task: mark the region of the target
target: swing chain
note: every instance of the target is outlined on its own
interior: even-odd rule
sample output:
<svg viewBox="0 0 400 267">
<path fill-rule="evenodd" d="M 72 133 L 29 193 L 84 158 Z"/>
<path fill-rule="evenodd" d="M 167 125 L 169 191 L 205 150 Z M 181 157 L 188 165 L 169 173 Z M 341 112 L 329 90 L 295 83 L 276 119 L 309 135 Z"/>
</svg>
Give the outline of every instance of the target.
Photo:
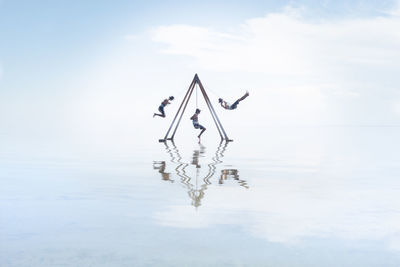
<svg viewBox="0 0 400 267">
<path fill-rule="evenodd" d="M 196 83 L 196 109 L 198 109 L 198 86 Z"/>
</svg>

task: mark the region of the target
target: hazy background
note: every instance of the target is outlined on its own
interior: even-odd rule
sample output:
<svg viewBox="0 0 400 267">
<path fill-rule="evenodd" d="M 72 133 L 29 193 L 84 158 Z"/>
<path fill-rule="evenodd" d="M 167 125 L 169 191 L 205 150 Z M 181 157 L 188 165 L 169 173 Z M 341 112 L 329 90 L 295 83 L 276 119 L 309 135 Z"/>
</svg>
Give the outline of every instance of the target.
<svg viewBox="0 0 400 267">
<path fill-rule="evenodd" d="M 117 140 L 123 146 L 146 140 L 154 141 L 163 136 L 193 77 L 197 72 L 207 90 L 230 137 L 238 139 L 248 138 L 257 133 L 267 133 L 270 126 L 302 125 L 334 125 L 391 126 L 399 124 L 400 112 L 399 68 L 400 56 L 400 5 L 398 1 L 278 1 L 196 1 L 192 2 L 172 1 L 84 1 L 13 1 L 1 0 L 0 6 L 0 134 L 8 136 L 1 141 L 14 147 L 22 143 L 30 147 L 39 142 L 42 146 L 58 145 L 107 147 L 108 139 Z M 217 108 L 217 98 L 222 97 L 231 103 L 246 91 L 250 90 L 250 97 L 240 104 L 238 110 L 228 111 Z M 197 134 L 188 119 L 196 106 L 192 101 L 177 136 L 192 138 Z M 199 121 L 210 129 L 203 137 L 213 139 L 216 132 L 203 101 L 199 98 L 199 108 L 204 109 Z M 176 97 L 174 103 L 166 108 L 167 119 L 151 118 L 161 101 L 170 94 Z"/>
</svg>

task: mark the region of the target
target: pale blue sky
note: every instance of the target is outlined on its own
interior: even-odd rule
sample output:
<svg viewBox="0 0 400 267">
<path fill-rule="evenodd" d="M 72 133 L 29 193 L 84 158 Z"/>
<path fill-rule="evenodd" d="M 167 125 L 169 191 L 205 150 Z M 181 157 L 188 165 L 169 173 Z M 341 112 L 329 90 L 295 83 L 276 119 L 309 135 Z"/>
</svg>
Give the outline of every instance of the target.
<svg viewBox="0 0 400 267">
<path fill-rule="evenodd" d="M 147 122 L 157 137 L 167 126 L 194 74 L 198 72 L 213 100 L 223 97 L 232 102 L 249 89 L 252 95 L 238 110 L 230 113 L 218 108 L 221 118 L 237 136 L 241 132 L 235 126 L 264 128 L 269 125 L 283 124 L 320 125 L 398 125 L 400 118 L 400 99 L 398 71 L 400 58 L 399 45 L 400 6 L 399 1 L 21 1 L 0 0 L 0 106 L 2 131 L 11 133 L 54 132 L 82 135 L 73 129 L 94 134 L 92 129 L 96 129 L 96 135 L 111 128 L 121 132 L 140 134 L 136 125 Z M 171 94 L 176 96 L 177 101 L 167 109 L 167 120 L 149 120 L 162 99 Z M 205 125 L 210 122 L 204 114 Z"/>
<path fill-rule="evenodd" d="M 114 44 L 126 33 L 140 33 L 158 25 L 184 24 L 221 29 L 228 29 L 242 23 L 246 19 L 263 16 L 268 13 L 279 11 L 285 6 L 290 5 L 296 7 L 303 6 L 307 7 L 309 18 L 320 19 L 343 17 L 361 17 L 377 15 L 382 15 L 384 11 L 393 7 L 395 1 L 103 1 L 69 1 L 65 0 L 55 1 L 43 1 L 1 0 L 0 5 L 0 30 L 1 34 L 0 51 L 0 60 L 4 71 L 2 83 L 6 90 L 9 86 L 15 89 L 13 84 L 21 84 L 21 73 L 27 79 L 35 81 L 45 73 L 49 76 L 57 75 L 65 71 L 72 72 L 78 66 L 84 64 L 101 52 L 102 48 Z"/>
</svg>

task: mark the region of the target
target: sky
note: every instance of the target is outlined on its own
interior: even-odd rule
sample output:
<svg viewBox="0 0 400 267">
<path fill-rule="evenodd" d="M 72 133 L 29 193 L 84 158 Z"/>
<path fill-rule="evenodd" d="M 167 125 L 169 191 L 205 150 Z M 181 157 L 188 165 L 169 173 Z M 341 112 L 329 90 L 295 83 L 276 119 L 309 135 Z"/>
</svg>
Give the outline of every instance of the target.
<svg viewBox="0 0 400 267">
<path fill-rule="evenodd" d="M 193 77 L 197 72 L 216 108 L 219 96 L 232 103 L 248 89 L 250 96 L 233 111 L 226 111 L 218 106 L 217 113 L 230 135 L 242 137 L 249 135 L 249 130 L 264 132 L 271 126 L 303 125 L 400 126 L 400 96 L 398 71 L 400 64 L 400 1 L 104 1 L 44 1 L 0 0 L 0 134 L 21 140 L 79 139 L 81 143 L 100 143 L 110 139 L 129 140 L 133 135 L 140 139 L 159 139 L 167 129 Z M 192 99 L 179 133 L 182 137 L 195 135 L 188 119 L 196 107 L 196 101 Z M 176 100 L 166 108 L 167 119 L 151 118 L 162 100 L 172 94 Z M 198 99 L 198 107 L 203 110 L 199 121 L 210 129 L 210 136 L 217 135 L 202 99 Z"/>
</svg>

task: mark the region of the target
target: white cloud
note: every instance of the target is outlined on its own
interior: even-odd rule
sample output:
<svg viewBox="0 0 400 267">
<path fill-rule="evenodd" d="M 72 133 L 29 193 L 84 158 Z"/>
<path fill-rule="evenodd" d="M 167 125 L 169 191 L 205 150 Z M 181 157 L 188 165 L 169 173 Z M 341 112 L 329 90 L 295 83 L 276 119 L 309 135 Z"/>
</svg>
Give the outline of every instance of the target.
<svg viewBox="0 0 400 267">
<path fill-rule="evenodd" d="M 393 9 L 392 7 L 392 9 L 385 12 L 386 13 L 393 16 L 400 16 L 400 1 L 398 0 L 395 5 Z"/>
<path fill-rule="evenodd" d="M 385 68 L 399 67 L 400 53 L 398 49 L 400 42 L 400 18 L 392 16 L 361 19 L 347 19 L 315 23 L 309 22 L 300 16 L 302 10 L 288 7 L 281 13 L 273 13 L 261 18 L 249 19 L 234 32 L 220 32 L 207 28 L 184 25 L 163 26 L 156 29 L 153 37 L 154 41 L 165 43 L 168 47 L 162 51 L 166 53 L 190 56 L 194 58 L 200 66 L 206 69 L 225 71 L 234 71 L 232 70 L 288 75 L 298 74 L 302 75 L 307 74 L 317 77 L 327 71 L 345 71 L 354 66 L 362 67 Z"/>
<path fill-rule="evenodd" d="M 311 21 L 301 16 L 304 8 L 298 9 L 287 6 L 282 12 L 268 14 L 264 17 L 249 19 L 233 31 L 219 31 L 209 28 L 186 25 L 174 25 L 157 27 L 153 32 L 153 41 L 165 44 L 162 53 L 187 56 L 196 68 L 207 71 L 225 73 L 238 73 L 236 80 L 248 74 L 258 75 L 258 98 L 263 103 L 253 103 L 257 106 L 264 103 L 264 107 L 272 103 L 265 103 L 266 99 L 274 101 L 270 94 L 272 86 L 275 91 L 286 92 L 284 99 L 291 95 L 303 96 L 304 103 L 294 102 L 294 103 L 314 108 L 311 113 L 320 115 L 323 111 L 319 108 L 325 107 L 327 103 L 331 104 L 333 113 L 340 111 L 351 112 L 356 105 L 346 102 L 347 108 L 341 100 L 345 98 L 351 101 L 358 101 L 359 110 L 353 113 L 354 117 L 345 115 L 344 120 L 360 120 L 359 114 L 365 114 L 364 108 L 370 107 L 373 114 L 378 114 L 377 110 L 386 110 L 385 103 L 374 97 L 384 92 L 387 98 L 391 97 L 389 91 L 400 83 L 400 77 L 395 74 L 400 67 L 400 17 L 395 15 L 397 9 L 393 9 L 393 14 L 383 17 L 351 18 Z M 290 108 L 293 114 L 308 116 L 295 108 Z M 278 117 L 282 113 L 277 106 L 273 115 Z M 394 115 L 382 114 L 381 121 Z M 309 88 L 301 92 L 292 88 Z"/>
<path fill-rule="evenodd" d="M 360 97 L 360 93 L 352 91 L 336 90 L 337 91 L 333 91 L 333 94 L 337 96 L 352 97 Z"/>
</svg>

